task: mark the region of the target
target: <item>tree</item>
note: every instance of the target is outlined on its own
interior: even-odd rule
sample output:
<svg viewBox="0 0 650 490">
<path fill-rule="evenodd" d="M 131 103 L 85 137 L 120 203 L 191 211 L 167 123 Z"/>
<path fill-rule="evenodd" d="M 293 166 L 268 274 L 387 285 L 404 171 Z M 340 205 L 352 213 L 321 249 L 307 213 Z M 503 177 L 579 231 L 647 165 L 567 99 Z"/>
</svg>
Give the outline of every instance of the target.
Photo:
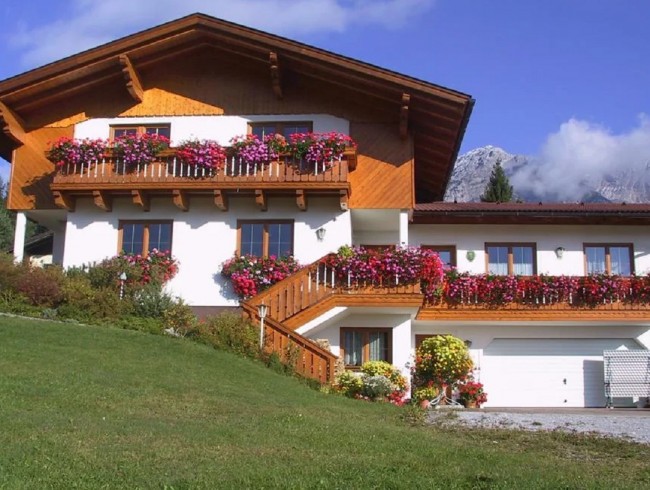
<svg viewBox="0 0 650 490">
<path fill-rule="evenodd" d="M 7 188 L 4 180 L 0 176 L 0 251 L 5 251 L 12 246 L 14 237 L 14 222 L 15 218 L 13 218 L 11 213 L 7 209 L 6 204 Z"/>
<path fill-rule="evenodd" d="M 501 166 L 501 162 L 498 160 L 495 164 L 491 174 L 490 179 L 481 198 L 481 202 L 508 202 L 512 201 L 513 195 L 513 187 L 510 185 L 509 180 Z"/>
</svg>

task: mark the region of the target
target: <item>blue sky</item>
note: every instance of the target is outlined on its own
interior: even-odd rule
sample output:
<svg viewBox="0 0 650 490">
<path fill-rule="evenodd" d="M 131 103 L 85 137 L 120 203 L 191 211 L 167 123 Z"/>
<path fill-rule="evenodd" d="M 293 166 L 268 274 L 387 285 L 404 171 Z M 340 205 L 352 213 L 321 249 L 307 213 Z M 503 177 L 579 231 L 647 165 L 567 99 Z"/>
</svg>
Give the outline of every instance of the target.
<svg viewBox="0 0 650 490">
<path fill-rule="evenodd" d="M 541 2 L 514 0 L 376 0 L 182 0 L 58 0 L 54 9 L 52 0 L 3 0 L 0 4 L 3 27 L 0 43 L 0 80 L 21 73 L 26 70 L 154 25 L 197 11 L 281 35 L 471 94 L 477 101 L 461 152 L 492 143 L 512 153 L 526 153 L 555 166 L 571 164 L 581 171 L 593 171 L 619 165 L 650 164 L 650 2 L 646 0 L 548 0 Z"/>
</svg>

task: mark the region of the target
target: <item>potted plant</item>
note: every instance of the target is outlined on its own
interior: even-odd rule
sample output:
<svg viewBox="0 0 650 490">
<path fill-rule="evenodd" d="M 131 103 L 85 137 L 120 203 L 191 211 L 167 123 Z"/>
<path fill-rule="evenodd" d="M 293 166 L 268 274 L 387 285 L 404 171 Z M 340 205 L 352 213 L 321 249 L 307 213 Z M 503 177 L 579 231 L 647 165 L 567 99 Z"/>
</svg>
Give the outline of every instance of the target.
<svg viewBox="0 0 650 490">
<path fill-rule="evenodd" d="M 467 408 L 480 408 L 487 400 L 487 394 L 485 393 L 483 384 L 470 379 L 458 385 L 459 398 L 462 404 Z"/>
<path fill-rule="evenodd" d="M 106 148 L 106 141 L 99 139 L 87 139 L 78 140 L 67 137 L 61 137 L 51 145 L 46 157 L 60 169 L 71 166 L 80 165 L 89 165 L 103 158 Z"/>
<path fill-rule="evenodd" d="M 146 165 L 154 161 L 158 155 L 169 147 L 169 139 L 161 135 L 144 133 L 146 134 L 128 134 L 115 139 L 114 148 L 115 155 L 126 168 L 132 169 L 140 165 Z"/>
<path fill-rule="evenodd" d="M 414 390 L 412 398 L 413 398 L 413 401 L 419 404 L 421 408 L 426 409 L 431 405 L 431 401 L 436 399 L 440 393 L 440 389 L 432 383 L 429 383 L 428 385 L 420 387 Z"/>
<path fill-rule="evenodd" d="M 318 168 L 318 165 L 322 165 L 323 169 L 330 168 L 335 162 L 341 158 L 347 148 L 356 146 L 353 140 L 348 136 L 341 133 L 334 132 L 326 133 L 311 133 L 294 133 L 289 136 L 290 141 L 289 148 L 294 158 L 300 163 L 304 161 L 309 164 L 311 170 Z"/>
<path fill-rule="evenodd" d="M 213 140 L 199 140 L 195 139 L 183 141 L 176 149 L 176 154 L 181 163 L 193 168 L 212 170 L 218 170 L 223 169 L 225 163 L 226 153 L 222 146 Z"/>
</svg>

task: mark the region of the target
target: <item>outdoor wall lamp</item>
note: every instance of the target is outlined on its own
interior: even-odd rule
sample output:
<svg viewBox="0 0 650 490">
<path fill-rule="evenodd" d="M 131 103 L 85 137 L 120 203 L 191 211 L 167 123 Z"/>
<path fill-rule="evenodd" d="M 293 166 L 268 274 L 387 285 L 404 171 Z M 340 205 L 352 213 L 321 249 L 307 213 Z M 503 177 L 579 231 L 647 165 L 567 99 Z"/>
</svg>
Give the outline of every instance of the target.
<svg viewBox="0 0 650 490">
<path fill-rule="evenodd" d="M 555 249 L 555 253 L 557 258 L 560 259 L 562 258 L 565 251 L 565 248 L 560 246 Z"/>
<path fill-rule="evenodd" d="M 475 259 L 476 253 L 475 255 L 475 251 L 471 250 L 466 252 L 466 257 L 469 262 L 471 262 Z"/>
<path fill-rule="evenodd" d="M 326 234 L 326 229 L 323 227 L 321 227 L 316 230 L 316 233 L 317 239 L 322 242 Z"/>
</svg>

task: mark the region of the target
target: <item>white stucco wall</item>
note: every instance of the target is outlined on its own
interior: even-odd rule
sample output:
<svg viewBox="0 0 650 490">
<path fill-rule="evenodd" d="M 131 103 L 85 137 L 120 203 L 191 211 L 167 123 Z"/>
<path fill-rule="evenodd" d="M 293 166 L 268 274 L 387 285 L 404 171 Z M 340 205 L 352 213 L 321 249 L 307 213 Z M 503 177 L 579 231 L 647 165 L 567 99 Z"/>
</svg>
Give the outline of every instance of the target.
<svg viewBox="0 0 650 490">
<path fill-rule="evenodd" d="M 171 124 L 171 143 L 173 147 L 185 139 L 213 139 L 225 146 L 229 145 L 230 139 L 235 136 L 247 134 L 247 125 L 251 123 L 269 121 L 312 121 L 313 132 L 328 132 L 335 131 L 349 135 L 349 124 L 347 120 L 329 115 L 323 114 L 293 114 L 295 115 L 206 116 L 135 117 L 105 118 L 96 118 L 76 124 L 74 134 L 75 138 L 108 138 L 110 134 L 110 126 L 134 124 L 142 125 L 151 124 Z"/>
<path fill-rule="evenodd" d="M 650 232 L 647 227 L 635 226 L 559 225 L 412 225 L 409 232 L 410 246 L 433 245 L 455 245 L 457 249 L 457 266 L 459 270 L 474 273 L 486 273 L 485 250 L 485 242 L 535 242 L 537 247 L 537 273 L 556 275 L 585 275 L 583 243 L 634 243 L 635 270 L 638 275 L 650 272 Z M 565 251 L 562 259 L 556 258 L 555 249 L 559 247 L 564 247 Z M 471 250 L 475 252 L 475 258 L 471 263 L 467 258 L 466 253 Z"/>
<path fill-rule="evenodd" d="M 203 306 L 219 306 L 238 305 L 237 300 L 228 283 L 219 275 L 221 264 L 235 253 L 237 242 L 237 219 L 271 220 L 278 219 L 294 219 L 294 255 L 300 263 L 308 264 L 343 245 L 351 243 L 351 228 L 349 211 L 341 212 L 337 199 L 325 198 L 310 198 L 308 212 L 299 212 L 294 199 L 270 197 L 267 212 L 260 212 L 251 197 L 231 198 L 229 212 L 220 212 L 209 198 L 191 197 L 190 212 L 183 212 L 173 205 L 169 197 L 152 198 L 150 212 L 145 213 L 127 199 L 116 199 L 113 204 L 113 212 L 107 213 L 95 206 L 90 199 L 79 199 L 75 213 L 69 213 L 65 237 L 64 267 L 76 266 L 101 260 L 115 255 L 118 251 L 118 229 L 120 220 L 173 220 L 172 254 L 180 261 L 180 272 L 169 284 L 169 292 L 185 299 L 190 305 Z M 322 242 L 317 239 L 315 230 L 321 227 L 326 228 L 326 234 Z"/>
</svg>

